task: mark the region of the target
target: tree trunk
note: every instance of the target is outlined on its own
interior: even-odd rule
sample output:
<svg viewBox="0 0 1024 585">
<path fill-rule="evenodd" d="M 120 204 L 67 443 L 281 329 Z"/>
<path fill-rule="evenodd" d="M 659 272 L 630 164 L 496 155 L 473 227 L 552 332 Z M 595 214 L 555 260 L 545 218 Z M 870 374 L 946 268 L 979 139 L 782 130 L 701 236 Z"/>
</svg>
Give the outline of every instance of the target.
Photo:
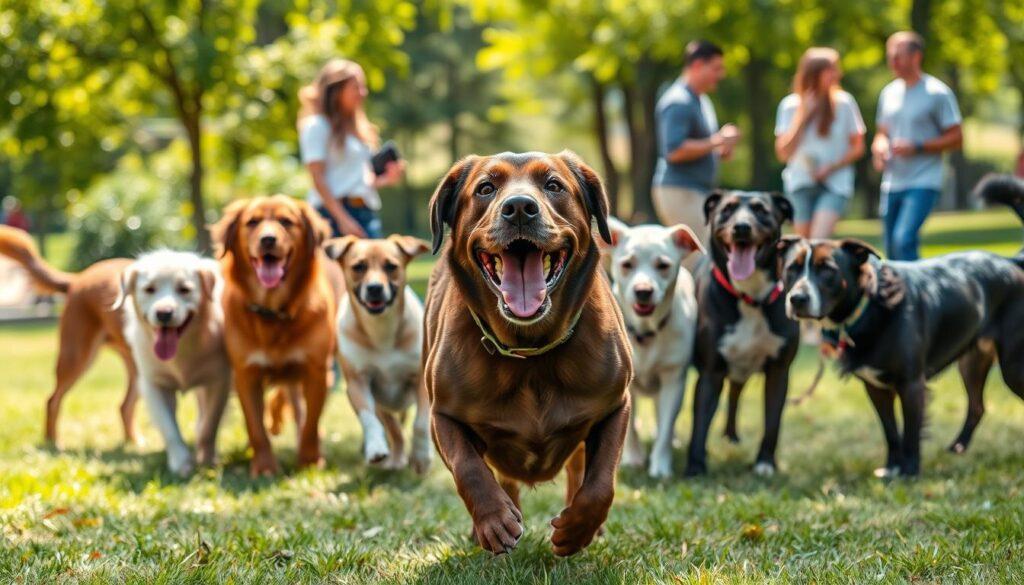
<svg viewBox="0 0 1024 585">
<path fill-rule="evenodd" d="M 744 69 L 744 75 L 750 120 L 749 142 L 751 151 L 750 186 L 756 189 L 769 189 L 773 183 L 771 179 L 773 146 L 770 140 L 772 134 L 770 124 L 772 102 L 769 98 L 764 73 L 769 65 L 763 58 L 752 56 Z"/>
<path fill-rule="evenodd" d="M 451 164 L 453 164 L 460 158 L 459 141 L 458 115 L 457 104 L 459 103 L 458 78 L 458 66 L 450 61 L 447 65 L 448 87 L 448 102 L 447 107 L 449 115 L 450 139 L 449 144 Z"/>
<path fill-rule="evenodd" d="M 606 96 L 606 86 L 592 76 L 591 81 L 594 112 L 594 130 L 600 153 L 603 170 L 605 188 L 609 201 L 609 208 L 612 215 L 618 216 L 619 212 L 618 203 L 619 181 L 618 171 L 611 156 L 610 141 L 608 134 L 608 124 L 605 100 Z"/>
<path fill-rule="evenodd" d="M 655 115 L 657 86 L 654 77 L 654 68 L 648 59 L 642 59 L 637 65 L 637 80 L 632 83 L 623 83 L 625 117 L 630 135 L 631 165 L 630 171 L 633 205 L 633 221 L 642 222 L 656 221 L 651 195 L 651 187 L 656 161 Z"/>
<path fill-rule="evenodd" d="M 202 156 L 201 109 L 197 106 L 193 114 L 185 118 L 184 123 L 189 142 L 192 167 L 190 177 L 190 198 L 192 206 L 192 223 L 196 233 L 196 248 L 201 253 L 211 253 L 211 243 L 206 224 L 205 206 L 203 196 L 203 182 L 204 168 Z"/>
<path fill-rule="evenodd" d="M 951 180 L 953 187 L 953 209 L 968 209 L 971 203 L 970 188 L 968 184 L 969 176 L 967 161 L 962 148 L 951 151 L 949 161 L 952 175 Z M 950 65 L 949 73 L 950 88 L 956 96 L 961 96 L 961 82 L 960 73 L 956 65 Z M 966 118 L 970 113 L 969 103 L 961 102 L 963 117 Z"/>
</svg>

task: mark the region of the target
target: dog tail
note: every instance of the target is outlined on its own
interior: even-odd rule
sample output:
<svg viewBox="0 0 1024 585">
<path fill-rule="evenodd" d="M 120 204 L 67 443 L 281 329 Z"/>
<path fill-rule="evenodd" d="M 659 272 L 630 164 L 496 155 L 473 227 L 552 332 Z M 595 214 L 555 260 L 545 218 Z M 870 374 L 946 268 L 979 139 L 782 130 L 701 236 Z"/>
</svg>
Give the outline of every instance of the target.
<svg viewBox="0 0 1024 585">
<path fill-rule="evenodd" d="M 40 255 L 32 237 L 25 231 L 7 226 L 0 226 L 0 255 L 6 256 L 19 264 L 28 272 L 36 286 L 47 292 L 55 292 L 66 293 L 74 277 L 72 273 L 63 272 L 46 263 Z"/>
<path fill-rule="evenodd" d="M 974 190 L 974 195 L 989 204 L 1001 204 L 1010 207 L 1020 218 L 1024 224 L 1024 181 L 1011 175 L 990 173 L 983 177 Z M 1024 259 L 1024 248 L 1017 257 Z"/>
</svg>

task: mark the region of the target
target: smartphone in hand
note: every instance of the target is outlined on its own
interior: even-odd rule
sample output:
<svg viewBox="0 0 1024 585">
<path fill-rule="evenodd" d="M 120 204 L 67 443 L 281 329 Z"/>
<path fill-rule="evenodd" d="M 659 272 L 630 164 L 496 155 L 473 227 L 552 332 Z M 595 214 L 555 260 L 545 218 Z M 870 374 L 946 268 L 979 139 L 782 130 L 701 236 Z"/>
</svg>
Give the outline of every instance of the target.
<svg viewBox="0 0 1024 585">
<path fill-rule="evenodd" d="M 396 162 L 400 160 L 401 156 L 397 147 L 393 141 L 390 140 L 385 142 L 379 150 L 372 156 L 371 161 L 374 173 L 378 176 L 383 175 L 386 171 L 388 162 Z"/>
</svg>

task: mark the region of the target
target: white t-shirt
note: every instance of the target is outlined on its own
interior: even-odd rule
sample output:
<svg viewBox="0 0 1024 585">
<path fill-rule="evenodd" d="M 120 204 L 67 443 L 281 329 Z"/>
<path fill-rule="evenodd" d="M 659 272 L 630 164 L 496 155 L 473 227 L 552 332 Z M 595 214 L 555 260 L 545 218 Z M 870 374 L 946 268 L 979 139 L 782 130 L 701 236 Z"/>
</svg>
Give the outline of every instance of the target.
<svg viewBox="0 0 1024 585">
<path fill-rule="evenodd" d="M 817 185 L 812 175 L 818 167 L 840 161 L 850 149 L 850 135 L 865 133 L 865 125 L 856 102 L 849 93 L 839 90 L 835 96 L 835 116 L 826 136 L 819 135 L 817 120 L 809 122 L 798 146 L 789 159 L 783 173 L 784 186 L 787 193 Z M 854 171 L 851 165 L 847 165 L 830 174 L 825 181 L 825 187 L 831 192 L 848 197 L 852 196 L 854 188 Z M 790 94 L 781 101 L 778 107 L 775 132 L 776 137 L 784 134 L 793 123 L 800 99 L 796 94 Z"/>
<path fill-rule="evenodd" d="M 373 187 L 372 153 L 369 147 L 352 134 L 348 134 L 343 149 L 331 139 L 331 128 L 328 119 L 321 115 L 309 115 L 299 121 L 299 144 L 303 164 L 321 161 L 325 163 L 324 176 L 329 190 L 335 197 L 350 196 L 358 196 L 363 198 L 370 209 L 380 209 L 381 204 L 379 195 Z M 322 199 L 314 184 L 307 193 L 307 201 L 315 207 L 322 206 Z"/>
</svg>

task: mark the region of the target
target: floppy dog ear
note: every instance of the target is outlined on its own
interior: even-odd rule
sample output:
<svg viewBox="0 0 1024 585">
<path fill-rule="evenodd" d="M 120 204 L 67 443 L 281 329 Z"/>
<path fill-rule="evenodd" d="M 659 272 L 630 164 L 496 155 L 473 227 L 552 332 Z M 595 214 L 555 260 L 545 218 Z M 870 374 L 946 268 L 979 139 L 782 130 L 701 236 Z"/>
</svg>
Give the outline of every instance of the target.
<svg viewBox="0 0 1024 585">
<path fill-rule="evenodd" d="M 873 247 L 862 241 L 848 238 L 840 241 L 840 248 L 852 257 L 858 265 L 863 264 L 872 256 L 881 259 L 881 255 Z"/>
<path fill-rule="evenodd" d="M 312 206 L 305 202 L 301 202 L 301 213 L 303 220 L 305 229 L 307 249 L 311 252 L 322 245 L 325 240 L 331 236 L 331 230 L 330 226 L 327 222 Z"/>
<path fill-rule="evenodd" d="M 607 220 L 608 227 L 611 238 L 611 243 L 606 243 L 602 241 L 598 241 L 599 247 L 603 249 L 610 249 L 618 246 L 626 236 L 630 228 L 626 223 L 613 216 L 609 216 Z"/>
<path fill-rule="evenodd" d="M 440 182 L 432 196 L 429 205 L 430 226 L 432 234 L 432 253 L 436 254 L 439 250 L 443 241 L 445 225 L 452 226 L 457 208 L 458 195 L 461 190 L 471 168 L 478 158 L 474 155 L 470 155 L 455 163 L 449 170 L 444 179 Z"/>
<path fill-rule="evenodd" d="M 776 242 L 777 262 L 777 271 L 780 276 L 783 272 L 787 254 L 793 246 L 801 242 L 805 241 L 803 237 L 796 235 L 784 235 Z"/>
<path fill-rule="evenodd" d="M 120 275 L 120 288 L 117 296 L 111 308 L 114 311 L 120 310 L 124 305 L 128 298 L 134 291 L 138 272 L 133 264 L 126 267 Z"/>
<path fill-rule="evenodd" d="M 214 244 L 216 257 L 221 258 L 232 249 L 237 238 L 239 218 L 242 212 L 250 203 L 251 199 L 241 199 L 231 203 L 226 207 L 220 220 L 208 226 L 209 231 Z"/>
<path fill-rule="evenodd" d="M 705 220 L 705 224 L 710 225 L 715 209 L 716 209 L 725 193 L 725 191 L 721 189 L 714 189 L 708 195 L 704 202 L 703 208 Z"/>
<path fill-rule="evenodd" d="M 573 173 L 582 190 L 585 205 L 589 218 L 596 219 L 599 234 L 606 244 L 614 245 L 613 237 L 609 229 L 608 219 L 609 213 L 609 204 L 602 181 L 595 171 L 587 165 L 573 151 L 564 150 L 557 155 L 564 161 Z"/>
<path fill-rule="evenodd" d="M 334 260 L 338 260 L 343 257 L 345 253 L 351 245 L 360 239 L 358 236 L 350 235 L 329 239 L 324 246 L 324 250 L 328 257 Z"/>
<path fill-rule="evenodd" d="M 214 299 L 215 290 L 219 277 L 219 273 L 220 267 L 218 263 L 214 261 L 204 259 L 201 267 L 198 272 L 202 288 L 202 291 L 205 299 L 210 300 Z"/>
<path fill-rule="evenodd" d="M 699 251 L 702 253 L 706 253 L 705 249 L 701 242 L 692 229 L 684 224 L 678 224 L 669 228 L 673 243 L 680 248 L 688 251 L 684 258 L 694 252 Z"/>
<path fill-rule="evenodd" d="M 431 244 L 421 239 L 412 236 L 393 234 L 386 238 L 396 245 L 406 257 L 410 260 L 431 249 Z"/>
<path fill-rule="evenodd" d="M 780 225 L 787 221 L 793 222 L 794 214 L 792 203 L 781 192 L 771 192 L 770 195 L 779 220 Z"/>
</svg>

